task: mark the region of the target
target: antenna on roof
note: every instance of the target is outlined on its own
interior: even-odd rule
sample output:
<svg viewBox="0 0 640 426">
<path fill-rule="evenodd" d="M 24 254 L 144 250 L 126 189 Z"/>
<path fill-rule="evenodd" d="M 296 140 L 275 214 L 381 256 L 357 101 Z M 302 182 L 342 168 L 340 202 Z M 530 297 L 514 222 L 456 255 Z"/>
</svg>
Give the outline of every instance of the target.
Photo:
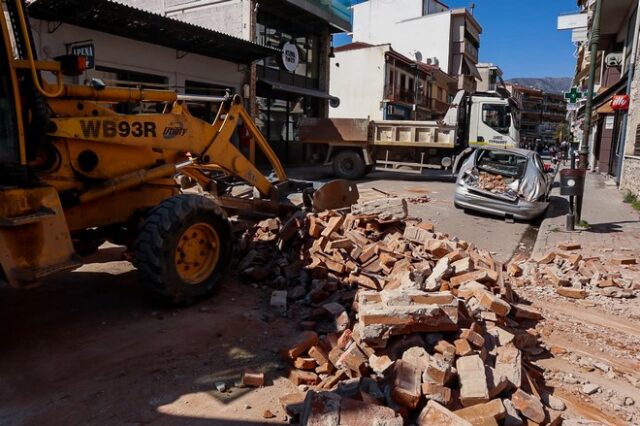
<svg viewBox="0 0 640 426">
<path fill-rule="evenodd" d="M 472 1 L 469 7 L 471 14 L 472 15 L 474 14 L 474 10 L 476 6 L 477 5 L 473 2 Z"/>
</svg>

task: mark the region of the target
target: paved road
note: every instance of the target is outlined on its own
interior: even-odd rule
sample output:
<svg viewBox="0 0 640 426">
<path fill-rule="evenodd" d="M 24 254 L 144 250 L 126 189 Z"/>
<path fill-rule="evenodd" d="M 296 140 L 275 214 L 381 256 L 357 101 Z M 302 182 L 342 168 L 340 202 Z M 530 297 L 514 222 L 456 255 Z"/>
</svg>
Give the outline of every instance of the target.
<svg viewBox="0 0 640 426">
<path fill-rule="evenodd" d="M 454 207 L 453 200 L 455 184 L 448 173 L 434 170 L 423 176 L 385 172 L 373 172 L 358 183 L 362 198 L 371 198 L 383 195 L 372 188 L 386 192 L 393 196 L 410 197 L 428 196 L 431 201 L 424 204 L 410 204 L 410 214 L 434 223 L 438 231 L 447 233 L 473 243 L 492 252 L 497 260 L 503 262 L 508 261 L 517 250 L 527 252 L 533 244 L 537 231 L 537 224 L 523 223 L 508 223 L 501 219 L 473 213 L 467 213 Z M 306 179 L 322 182 L 333 179 L 330 168 L 312 169 L 294 169 L 289 171 L 289 175 L 295 178 Z M 525 246 L 519 246 L 522 240 Z"/>
</svg>

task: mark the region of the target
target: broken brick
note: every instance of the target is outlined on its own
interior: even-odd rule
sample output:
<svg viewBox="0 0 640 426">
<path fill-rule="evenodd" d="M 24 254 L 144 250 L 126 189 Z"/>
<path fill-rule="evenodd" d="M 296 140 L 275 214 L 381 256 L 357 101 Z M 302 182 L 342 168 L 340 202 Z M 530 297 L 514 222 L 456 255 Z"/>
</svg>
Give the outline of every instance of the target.
<svg viewBox="0 0 640 426">
<path fill-rule="evenodd" d="M 470 422 L 462 418 L 441 405 L 435 401 L 430 400 L 420 414 L 418 421 L 418 426 L 473 426 Z"/>
<path fill-rule="evenodd" d="M 292 369 L 288 375 L 288 379 L 296 386 L 301 385 L 316 385 L 319 381 L 316 373 L 310 371 L 306 371 L 297 369 Z"/>
<path fill-rule="evenodd" d="M 286 357 L 292 360 L 307 352 L 311 347 L 317 345 L 319 341 L 316 333 L 312 331 L 305 331 L 298 336 L 296 343 L 292 347 L 285 351 Z"/>
<path fill-rule="evenodd" d="M 495 399 L 490 402 L 479 404 L 454 411 L 455 414 L 475 425 L 480 425 L 491 424 L 491 420 L 497 421 L 503 419 L 506 415 L 506 410 L 501 400 L 499 399 Z"/>
<path fill-rule="evenodd" d="M 253 372 L 249 370 L 245 370 L 242 375 L 242 383 L 244 386 L 259 387 L 264 386 L 265 380 L 264 373 Z"/>
<path fill-rule="evenodd" d="M 409 362 L 398 360 L 394 367 L 394 379 L 392 391 L 392 397 L 394 401 L 402 406 L 412 409 L 416 408 L 421 398 L 421 378 L 422 374 L 418 368 Z"/>
<path fill-rule="evenodd" d="M 556 293 L 564 297 L 576 299 L 583 299 L 587 297 L 587 293 L 585 290 L 571 287 L 556 287 Z"/>
<path fill-rule="evenodd" d="M 543 423 L 545 419 L 545 412 L 541 401 L 534 397 L 519 389 L 512 395 L 511 400 L 514 405 L 521 414 L 531 420 L 537 423 Z"/>
</svg>

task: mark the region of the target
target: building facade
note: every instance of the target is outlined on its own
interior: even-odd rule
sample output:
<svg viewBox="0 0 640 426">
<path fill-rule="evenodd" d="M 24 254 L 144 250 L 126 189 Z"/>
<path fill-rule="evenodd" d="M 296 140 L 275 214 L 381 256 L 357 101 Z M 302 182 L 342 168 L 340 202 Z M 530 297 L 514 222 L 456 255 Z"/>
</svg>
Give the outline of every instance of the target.
<svg viewBox="0 0 640 426">
<path fill-rule="evenodd" d="M 330 93 L 340 98 L 340 106 L 330 109 L 330 118 L 367 118 L 373 120 L 429 120 L 442 118 L 447 111 L 452 93 L 458 81 L 435 66 L 425 64 L 411 59 L 395 51 L 390 44 L 374 45 L 358 42 L 335 48 L 335 57 L 331 61 L 331 76 Z"/>
<path fill-rule="evenodd" d="M 628 111 L 615 109 L 612 105 L 612 101 L 615 97 L 629 95 L 633 93 L 635 69 L 637 63 L 638 27 L 637 1 L 631 0 L 601 1 L 600 36 L 599 47 L 596 57 L 591 57 L 589 40 L 592 32 L 596 0 L 579 0 L 578 5 L 586 16 L 587 27 L 583 29 L 587 36 L 576 40 L 576 69 L 573 83 L 580 92 L 587 92 L 590 64 L 595 61 L 594 96 L 592 100 L 593 110 L 589 132 L 589 169 L 611 176 L 621 187 L 634 188 L 636 192 L 640 192 L 640 160 L 635 149 L 635 127 L 639 122 L 633 101 Z M 570 113 L 571 129 L 576 143 L 583 140 L 586 98 L 578 102 L 578 109 Z"/>
<path fill-rule="evenodd" d="M 503 72 L 499 66 L 491 63 L 478 63 L 476 67 L 477 67 L 480 77 L 480 79 L 477 84 L 477 91 L 482 92 L 497 92 L 500 90 L 506 90 L 505 84 L 503 80 Z"/>
<path fill-rule="evenodd" d="M 548 93 L 538 89 L 511 84 L 505 86 L 517 108 L 517 115 L 520 126 L 520 146 L 532 149 L 540 149 L 561 142 L 560 138 L 567 137 L 559 129 L 566 124 L 566 106 L 563 94 Z"/>
<path fill-rule="evenodd" d="M 280 54 L 259 60 L 242 69 L 248 88 L 244 94 L 253 118 L 283 163 L 302 163 L 305 156 L 302 145 L 296 143 L 298 121 L 304 117 L 327 117 L 331 100 L 336 101 L 329 93 L 329 56 L 332 52 L 331 37 L 333 33 L 351 31 L 349 0 L 333 0 L 327 3 L 309 0 L 273 0 L 269 1 L 241 0 L 123 0 L 131 5 L 168 17 L 232 35 L 239 38 L 278 50 Z"/>
<path fill-rule="evenodd" d="M 481 78 L 476 68 L 482 28 L 468 9 L 451 9 L 445 4 L 437 0 L 370 0 L 353 6 L 353 41 L 367 43 L 375 45 L 389 43 L 400 53 L 415 60 L 440 67 L 443 71 L 459 80 L 456 88 L 476 92 L 476 79 Z"/>
<path fill-rule="evenodd" d="M 87 84 L 93 79 L 98 79 L 108 85 L 116 86 L 171 90 L 184 94 L 222 96 L 228 91 L 234 93 L 243 93 L 247 87 L 246 77 L 242 67 L 247 67 L 255 61 L 271 55 L 279 55 L 279 50 L 267 48 L 245 40 L 114 2 L 103 0 L 88 2 L 77 0 L 56 1 L 38 0 L 28 6 L 38 56 L 43 59 L 52 59 L 65 54 L 81 54 L 87 56 L 89 68 L 80 76 L 66 77 L 68 83 Z M 206 120 L 213 120 L 217 106 L 210 103 L 192 103 L 188 106 L 192 114 Z M 149 104 L 131 105 L 118 105 L 118 111 L 122 113 L 155 111 L 156 106 Z M 226 46 L 226 50 L 219 47 Z"/>
</svg>

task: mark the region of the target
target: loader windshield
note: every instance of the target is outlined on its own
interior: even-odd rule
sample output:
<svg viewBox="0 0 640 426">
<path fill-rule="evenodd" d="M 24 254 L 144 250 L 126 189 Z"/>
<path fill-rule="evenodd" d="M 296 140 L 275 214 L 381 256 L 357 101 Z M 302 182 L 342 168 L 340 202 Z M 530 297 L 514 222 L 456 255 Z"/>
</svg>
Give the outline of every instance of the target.
<svg viewBox="0 0 640 426">
<path fill-rule="evenodd" d="M 13 93 L 9 71 L 9 64 L 4 42 L 0 42 L 0 163 L 19 163 L 20 160 L 18 139 L 16 129 L 16 117 L 14 107 Z"/>
</svg>

